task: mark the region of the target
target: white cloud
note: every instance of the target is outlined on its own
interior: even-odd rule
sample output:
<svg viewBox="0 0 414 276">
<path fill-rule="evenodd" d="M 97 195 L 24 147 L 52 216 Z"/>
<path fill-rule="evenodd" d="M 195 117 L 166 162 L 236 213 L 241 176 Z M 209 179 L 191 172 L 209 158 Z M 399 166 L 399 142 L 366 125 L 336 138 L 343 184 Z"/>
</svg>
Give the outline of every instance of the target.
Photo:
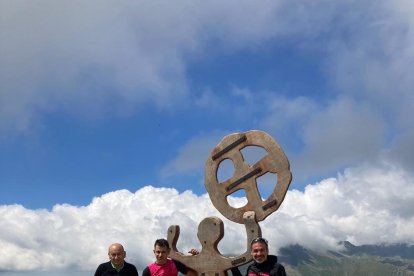
<svg viewBox="0 0 414 276">
<path fill-rule="evenodd" d="M 0 228 L 0 243 L 2 248 L 0 262 L 0 270 L 5 269 L 16 271 L 63 270 L 70 267 L 77 269 L 90 271 L 96 268 L 97 264 L 106 260 L 106 251 L 109 244 L 116 241 L 125 244 L 129 261 L 136 264 L 141 271 L 153 258 L 151 251 L 153 242 L 156 238 L 165 237 L 169 225 L 180 224 L 181 232 L 177 246 L 182 251 L 191 248 L 201 248 L 196 236 L 198 224 L 207 216 L 217 216 L 223 219 L 225 227 L 225 236 L 219 244 L 219 248 L 223 254 L 238 252 L 242 253 L 245 249 L 245 234 L 243 226 L 224 219 L 212 205 L 207 195 L 198 196 L 189 191 L 179 194 L 175 189 L 157 188 L 147 186 L 133 193 L 126 190 L 115 191 L 96 198 L 87 206 L 56 205 L 52 210 L 30 210 L 18 205 L 0 206 L 0 214 L 3 219 Z M 308 185 L 303 193 L 297 190 L 289 191 L 284 202 L 279 210 L 260 223 L 263 234 L 269 239 L 273 253 L 281 246 L 298 243 L 313 249 L 330 249 L 338 247 L 337 241 L 348 240 L 357 244 L 413 242 L 412 230 L 414 226 L 414 177 L 407 172 L 389 164 L 382 164 L 377 166 L 367 165 L 361 167 L 348 169 L 336 178 L 327 179 L 313 185 Z M 243 200 L 235 198 L 231 201 Z"/>
<path fill-rule="evenodd" d="M 296 229 L 297 232 L 308 232 L 316 235 L 325 241 L 319 244 L 328 244 L 337 240 L 348 240 L 356 244 L 414 242 L 409 229 L 413 227 L 414 219 L 413 205 L 414 189 L 413 183 L 414 179 L 408 172 L 389 164 L 384 163 L 377 166 L 367 165 L 347 170 L 336 178 L 326 179 L 314 185 L 307 186 L 304 192 L 294 191 L 288 193 L 280 212 L 296 222 L 295 217 L 300 221 L 305 221 L 304 229 Z M 318 239 L 311 239 L 307 240 L 298 235 L 302 239 L 297 242 L 311 246 L 316 246 Z M 324 225 L 318 228 L 317 232 L 312 231 L 315 225 Z M 310 223 L 311 228 L 306 227 L 306 223 Z"/>
<path fill-rule="evenodd" d="M 0 264 L 0 269 L 25 270 L 55 270 L 71 266 L 75 268 L 89 270 L 94 269 L 97 264 L 107 259 L 106 251 L 109 244 L 118 241 L 125 244 L 129 260 L 134 263 L 139 263 L 141 269 L 152 260 L 151 251 L 154 240 L 159 237 L 165 237 L 169 225 L 180 223 L 184 235 L 190 230 L 196 231 L 199 216 L 214 215 L 207 197 L 198 197 L 190 192 L 179 194 L 174 189 L 157 189 L 150 187 L 145 187 L 134 193 L 124 190 L 109 193 L 94 199 L 90 205 L 82 207 L 67 205 L 56 205 L 51 211 L 41 210 L 28 210 L 19 205 L 1 206 L 0 211 L 4 222 L 0 228 L 0 241 L 2 248 L 2 260 Z M 180 246 L 194 247 L 194 237 L 180 240 Z"/>
</svg>

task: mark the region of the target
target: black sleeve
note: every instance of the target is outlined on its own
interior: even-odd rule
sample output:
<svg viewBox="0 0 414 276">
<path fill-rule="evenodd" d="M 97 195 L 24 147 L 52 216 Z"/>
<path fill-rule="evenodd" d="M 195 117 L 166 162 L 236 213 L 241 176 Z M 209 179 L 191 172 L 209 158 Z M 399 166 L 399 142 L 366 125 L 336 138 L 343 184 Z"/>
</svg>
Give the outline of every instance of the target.
<svg viewBox="0 0 414 276">
<path fill-rule="evenodd" d="M 275 267 L 275 268 L 270 271 L 270 276 L 286 276 L 286 274 L 284 266 L 278 263 L 277 263 Z"/>
<path fill-rule="evenodd" d="M 242 275 L 239 269 L 237 268 L 239 267 L 233 267 L 232 269 L 231 267 L 231 272 L 233 276 L 242 276 Z"/>
<path fill-rule="evenodd" d="M 285 270 L 284 266 L 281 265 L 281 266 L 277 273 L 277 276 L 287 276 Z"/>
<path fill-rule="evenodd" d="M 176 260 L 173 260 L 173 261 L 177 268 L 177 270 L 183 274 L 187 274 L 188 270 L 187 272 L 187 269 L 186 265 L 185 265 L 182 263 Z"/>
<path fill-rule="evenodd" d="M 134 268 L 134 272 L 135 276 L 139 276 L 138 272 L 135 266 Z"/>
<path fill-rule="evenodd" d="M 143 270 L 142 275 L 143 276 L 151 276 L 150 270 L 148 266 Z"/>
</svg>

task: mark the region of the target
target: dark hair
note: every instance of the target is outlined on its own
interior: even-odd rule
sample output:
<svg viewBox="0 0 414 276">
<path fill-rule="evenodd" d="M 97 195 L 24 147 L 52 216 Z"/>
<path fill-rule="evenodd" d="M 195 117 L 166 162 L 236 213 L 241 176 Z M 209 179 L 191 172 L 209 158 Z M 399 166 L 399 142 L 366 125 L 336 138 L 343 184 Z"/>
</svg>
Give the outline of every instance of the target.
<svg viewBox="0 0 414 276">
<path fill-rule="evenodd" d="M 157 239 L 154 244 L 154 247 L 158 246 L 161 247 L 166 247 L 167 249 L 171 248 L 169 246 L 169 242 L 165 239 Z"/>
<path fill-rule="evenodd" d="M 255 238 L 251 241 L 251 246 L 256 243 L 261 243 L 265 244 L 265 245 L 268 250 L 268 242 L 265 238 L 259 237 Z"/>
</svg>

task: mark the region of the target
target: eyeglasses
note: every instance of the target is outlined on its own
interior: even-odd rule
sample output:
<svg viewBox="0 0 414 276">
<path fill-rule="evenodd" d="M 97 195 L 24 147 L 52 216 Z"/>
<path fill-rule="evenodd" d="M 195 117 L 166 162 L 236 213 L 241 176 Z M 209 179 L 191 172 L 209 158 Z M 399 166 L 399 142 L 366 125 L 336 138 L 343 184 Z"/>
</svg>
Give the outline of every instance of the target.
<svg viewBox="0 0 414 276">
<path fill-rule="evenodd" d="M 268 243 L 269 242 L 265 239 L 261 237 L 257 237 L 259 238 L 256 238 L 251 241 L 251 245 L 253 245 L 255 243 L 265 243 L 267 247 Z"/>
</svg>

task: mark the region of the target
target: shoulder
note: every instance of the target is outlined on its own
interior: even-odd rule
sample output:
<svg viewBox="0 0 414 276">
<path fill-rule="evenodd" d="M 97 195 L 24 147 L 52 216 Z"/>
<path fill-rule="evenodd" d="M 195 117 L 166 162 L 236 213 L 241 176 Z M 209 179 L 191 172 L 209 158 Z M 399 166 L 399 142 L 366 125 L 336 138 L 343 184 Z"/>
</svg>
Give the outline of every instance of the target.
<svg viewBox="0 0 414 276">
<path fill-rule="evenodd" d="M 274 268 L 271 272 L 271 275 L 274 276 L 286 276 L 286 272 L 284 266 L 282 264 L 278 263 L 276 263 Z"/>
<path fill-rule="evenodd" d="M 112 267 L 110 261 L 109 262 L 101 263 L 98 267 L 98 269 L 102 269 L 108 267 L 108 266 Z"/>
<path fill-rule="evenodd" d="M 270 263 L 272 267 L 270 273 L 271 276 L 286 276 L 286 274 L 284 266 L 278 262 L 278 260 L 277 256 L 271 255 L 269 255 L 268 258 L 269 258 L 268 260 Z"/>
<path fill-rule="evenodd" d="M 124 266 L 125 270 L 127 270 L 134 273 L 134 274 L 138 275 L 137 271 L 136 266 L 130 263 L 124 262 Z"/>
<path fill-rule="evenodd" d="M 99 276 L 105 272 L 109 269 L 113 268 L 112 267 L 110 263 L 111 262 L 105 262 L 107 263 L 102 263 L 98 266 L 94 275 L 97 276 Z"/>
<path fill-rule="evenodd" d="M 145 267 L 145 268 L 142 273 L 142 276 L 150 276 L 151 275 L 149 266 Z"/>
</svg>

